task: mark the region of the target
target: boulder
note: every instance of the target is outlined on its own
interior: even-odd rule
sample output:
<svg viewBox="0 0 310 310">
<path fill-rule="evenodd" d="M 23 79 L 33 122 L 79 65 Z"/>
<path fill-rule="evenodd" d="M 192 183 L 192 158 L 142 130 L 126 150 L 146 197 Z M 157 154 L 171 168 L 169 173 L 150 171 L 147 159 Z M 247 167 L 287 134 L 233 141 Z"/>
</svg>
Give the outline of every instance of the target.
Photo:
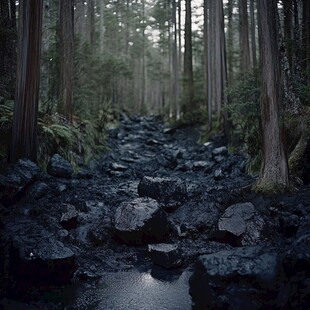
<svg viewBox="0 0 310 310">
<path fill-rule="evenodd" d="M 42 226 L 30 220 L 24 219 L 19 219 L 18 221 L 10 223 L 6 228 L 7 234 L 11 241 L 12 250 L 10 253 L 10 270 L 13 277 L 19 285 L 28 285 L 41 283 L 50 284 L 54 283 L 59 284 L 69 283 L 76 269 L 75 258 L 75 254 L 61 242 L 56 239 L 53 234 L 48 231 Z"/>
<path fill-rule="evenodd" d="M 74 206 L 66 204 L 65 206 L 64 204 L 64 210 L 61 216 L 60 223 L 60 224 L 64 229 L 69 230 L 77 228 L 78 224 L 78 213 Z"/>
<path fill-rule="evenodd" d="M 166 178 L 152 177 L 144 176 L 140 182 L 138 186 L 138 192 L 140 197 L 149 197 L 155 199 L 160 202 L 167 203 L 176 202 L 182 202 L 186 200 L 187 196 L 187 187 L 185 181 L 178 178 Z"/>
<path fill-rule="evenodd" d="M 19 159 L 13 166 L 9 167 L 4 176 L 0 176 L 0 202 L 4 204 L 9 204 L 18 199 L 23 195 L 28 186 L 32 184 L 38 177 L 40 173 L 40 168 L 36 164 L 31 161 L 27 159 Z"/>
<path fill-rule="evenodd" d="M 48 164 L 47 169 L 48 174 L 49 174 L 56 177 L 63 178 L 71 178 L 71 177 L 73 173 L 73 169 L 71 164 L 61 156 L 58 154 L 54 154 L 51 158 Z"/>
<path fill-rule="evenodd" d="M 149 255 L 154 264 L 158 265 L 167 269 L 178 267 L 182 264 L 182 257 L 177 245 L 175 244 L 168 244 L 163 243 L 159 244 L 152 244 L 148 245 L 148 249 Z"/>
<path fill-rule="evenodd" d="M 196 309 L 264 309 L 262 308 L 272 309 L 276 308 L 281 302 L 281 292 L 280 288 L 284 278 L 281 266 L 281 262 L 274 248 L 263 246 L 251 246 L 230 250 L 226 250 L 215 253 L 200 256 L 195 266 L 195 270 L 190 280 L 190 293 Z"/>
<path fill-rule="evenodd" d="M 114 229 L 116 237 L 124 243 L 133 244 L 144 244 L 163 240 L 168 231 L 168 221 L 165 212 L 160 207 L 156 200 L 148 198 L 137 198 L 131 201 L 122 203 L 116 210 L 114 218 Z"/>
<path fill-rule="evenodd" d="M 265 222 L 263 218 L 259 215 L 252 203 L 246 202 L 248 203 L 241 203 L 233 205 L 227 208 L 223 215 L 220 218 L 218 222 L 217 229 L 214 234 L 214 240 L 221 242 L 228 243 L 234 246 L 255 245 L 262 241 L 263 237 L 263 232 L 265 228 Z"/>
</svg>

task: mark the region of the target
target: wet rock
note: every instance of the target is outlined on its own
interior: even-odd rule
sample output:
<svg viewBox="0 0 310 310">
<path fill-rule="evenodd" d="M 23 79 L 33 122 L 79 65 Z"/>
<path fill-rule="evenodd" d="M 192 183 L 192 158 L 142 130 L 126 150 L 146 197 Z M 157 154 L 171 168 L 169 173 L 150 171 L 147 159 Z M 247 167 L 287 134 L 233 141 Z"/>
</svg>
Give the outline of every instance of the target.
<svg viewBox="0 0 310 310">
<path fill-rule="evenodd" d="M 10 223 L 6 230 L 12 244 L 12 250 L 10 254 L 10 269 L 13 277 L 21 286 L 42 283 L 51 284 L 53 283 L 62 284 L 70 282 L 72 276 L 76 268 L 75 261 L 75 254 L 61 242 L 55 239 L 53 235 L 43 227 L 34 222 L 24 219 L 14 223 Z"/>
<path fill-rule="evenodd" d="M 282 302 L 281 285 L 284 278 L 279 257 L 274 248 L 263 246 L 251 246 L 249 247 L 239 248 L 232 250 L 225 250 L 217 253 L 200 256 L 196 264 L 194 273 L 190 280 L 190 293 L 195 304 L 194 309 L 260 309 L 264 308 L 273 309 L 277 307 Z"/>
<path fill-rule="evenodd" d="M 265 225 L 264 219 L 259 215 L 255 209 L 254 205 L 251 203 L 239 203 L 241 204 L 236 204 L 229 207 L 226 210 L 219 220 L 218 224 L 218 228 L 214 236 L 216 241 L 228 243 L 235 246 L 246 245 L 253 245 L 257 244 L 262 241 L 263 238 L 262 235 Z"/>
<path fill-rule="evenodd" d="M 70 205 L 66 204 L 68 205 L 63 205 L 64 209 L 65 209 L 61 216 L 60 223 L 60 224 L 64 229 L 69 230 L 77 228 L 78 224 L 78 213 L 75 208 L 74 206 Z"/>
<path fill-rule="evenodd" d="M 22 196 L 29 185 L 35 181 L 38 177 L 40 173 L 40 168 L 36 164 L 29 160 L 25 159 L 21 159 L 16 162 L 13 166 L 9 167 L 4 176 L 0 175 L 0 202 L 4 204 L 9 204 L 18 199 Z"/>
<path fill-rule="evenodd" d="M 163 240 L 168 231 L 168 224 L 166 214 L 160 207 L 156 200 L 148 198 L 137 198 L 131 201 L 122 203 L 116 210 L 114 218 L 114 226 L 115 234 L 122 242 L 132 244 L 143 244 L 151 242 Z"/>
<path fill-rule="evenodd" d="M 214 179 L 216 180 L 220 180 L 224 178 L 224 173 L 223 175 L 222 169 L 218 168 L 220 169 L 216 169 L 214 172 Z"/>
<path fill-rule="evenodd" d="M 158 265 L 167 269 L 179 267 L 182 263 L 182 257 L 177 245 L 175 244 L 168 244 L 162 243 L 160 244 L 154 244 L 148 245 L 148 251 L 151 258 L 153 262 L 154 263 Z"/>
<path fill-rule="evenodd" d="M 61 156 L 58 154 L 54 154 L 50 160 L 48 164 L 47 169 L 48 174 L 49 174 L 56 177 L 65 178 L 69 178 L 71 177 L 73 173 L 73 169 L 71 164 Z"/>
<path fill-rule="evenodd" d="M 39 199 L 41 198 L 48 192 L 49 188 L 47 184 L 43 182 L 39 182 L 34 184 L 29 188 L 29 190 L 27 193 L 27 197 L 29 197 L 31 199 Z"/>
<path fill-rule="evenodd" d="M 106 244 L 109 239 L 111 238 L 112 226 L 111 220 L 108 216 L 104 216 L 91 225 L 92 226 L 88 233 L 88 237 L 95 245 L 99 245 Z"/>
<path fill-rule="evenodd" d="M 212 168 L 213 164 L 207 161 L 196 161 L 194 162 L 193 163 L 193 171 L 203 170 Z"/>
<path fill-rule="evenodd" d="M 185 181 L 177 178 L 169 178 L 149 177 L 145 176 L 140 182 L 138 186 L 138 190 L 139 196 L 144 197 L 149 197 L 157 200 L 161 202 L 166 203 L 177 201 L 182 202 L 186 200 L 187 196 L 187 187 Z"/>
<path fill-rule="evenodd" d="M 228 154 L 228 150 L 226 146 L 222 146 L 222 147 L 215 148 L 212 152 L 213 157 L 220 156 L 226 156 Z"/>
<path fill-rule="evenodd" d="M 119 164 L 115 162 L 114 162 L 110 164 L 111 169 L 112 169 L 116 171 L 122 171 L 122 172 L 127 170 L 128 168 L 127 166 L 120 164 Z"/>
</svg>

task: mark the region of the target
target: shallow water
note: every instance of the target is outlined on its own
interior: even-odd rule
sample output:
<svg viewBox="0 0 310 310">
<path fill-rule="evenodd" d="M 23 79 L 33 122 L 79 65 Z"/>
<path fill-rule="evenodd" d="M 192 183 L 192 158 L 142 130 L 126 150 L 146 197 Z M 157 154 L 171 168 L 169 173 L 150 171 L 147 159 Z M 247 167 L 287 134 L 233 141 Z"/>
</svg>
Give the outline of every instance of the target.
<svg viewBox="0 0 310 310">
<path fill-rule="evenodd" d="M 136 270 L 132 271 L 113 273 L 106 273 L 98 282 L 86 283 L 82 285 L 72 285 L 60 291 L 47 294 L 44 299 L 49 302 L 60 302 L 64 305 L 66 310 L 81 309 L 125 310 L 184 310 L 191 309 L 191 298 L 188 292 L 189 290 L 188 282 L 191 272 L 187 270 L 182 272 L 162 270 L 157 267 L 151 270 L 141 271 Z"/>
</svg>

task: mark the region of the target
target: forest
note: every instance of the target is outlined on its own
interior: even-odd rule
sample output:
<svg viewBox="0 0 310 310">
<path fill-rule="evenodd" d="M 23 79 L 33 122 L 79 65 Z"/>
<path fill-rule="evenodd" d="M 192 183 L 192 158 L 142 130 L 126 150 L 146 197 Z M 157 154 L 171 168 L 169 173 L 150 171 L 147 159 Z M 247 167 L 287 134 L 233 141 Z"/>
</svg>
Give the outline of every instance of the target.
<svg viewBox="0 0 310 310">
<path fill-rule="evenodd" d="M 310 0 L 1 0 L 0 7 L 0 295 L 0 309 L 172 309 L 307 309 L 310 304 L 310 189 Z"/>
</svg>

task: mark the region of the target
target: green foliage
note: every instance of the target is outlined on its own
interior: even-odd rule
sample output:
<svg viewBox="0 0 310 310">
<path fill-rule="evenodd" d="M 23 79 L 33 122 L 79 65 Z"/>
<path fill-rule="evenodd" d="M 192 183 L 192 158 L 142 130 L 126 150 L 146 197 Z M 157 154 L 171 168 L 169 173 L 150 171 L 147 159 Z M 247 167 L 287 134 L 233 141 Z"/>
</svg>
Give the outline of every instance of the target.
<svg viewBox="0 0 310 310">
<path fill-rule="evenodd" d="M 49 115 L 45 114 L 42 118 L 39 118 L 38 126 L 39 132 L 39 140 L 38 161 L 44 166 L 46 166 L 51 155 L 58 153 L 70 161 L 74 166 L 81 162 L 87 162 L 91 159 L 96 157 L 105 150 L 105 134 L 101 127 L 97 125 L 93 125 L 93 122 L 76 120 L 71 124 L 58 114 Z"/>
<path fill-rule="evenodd" d="M 228 88 L 227 92 L 229 103 L 227 110 L 231 127 L 231 143 L 239 145 L 240 143 L 244 144 L 246 151 L 250 155 L 250 160 L 248 164 L 248 170 L 254 172 L 258 170 L 261 157 L 261 147 L 262 143 L 261 139 L 260 116 L 260 104 L 259 106 L 260 90 L 256 73 L 250 73 L 245 76 L 237 80 L 232 86 Z"/>
</svg>

